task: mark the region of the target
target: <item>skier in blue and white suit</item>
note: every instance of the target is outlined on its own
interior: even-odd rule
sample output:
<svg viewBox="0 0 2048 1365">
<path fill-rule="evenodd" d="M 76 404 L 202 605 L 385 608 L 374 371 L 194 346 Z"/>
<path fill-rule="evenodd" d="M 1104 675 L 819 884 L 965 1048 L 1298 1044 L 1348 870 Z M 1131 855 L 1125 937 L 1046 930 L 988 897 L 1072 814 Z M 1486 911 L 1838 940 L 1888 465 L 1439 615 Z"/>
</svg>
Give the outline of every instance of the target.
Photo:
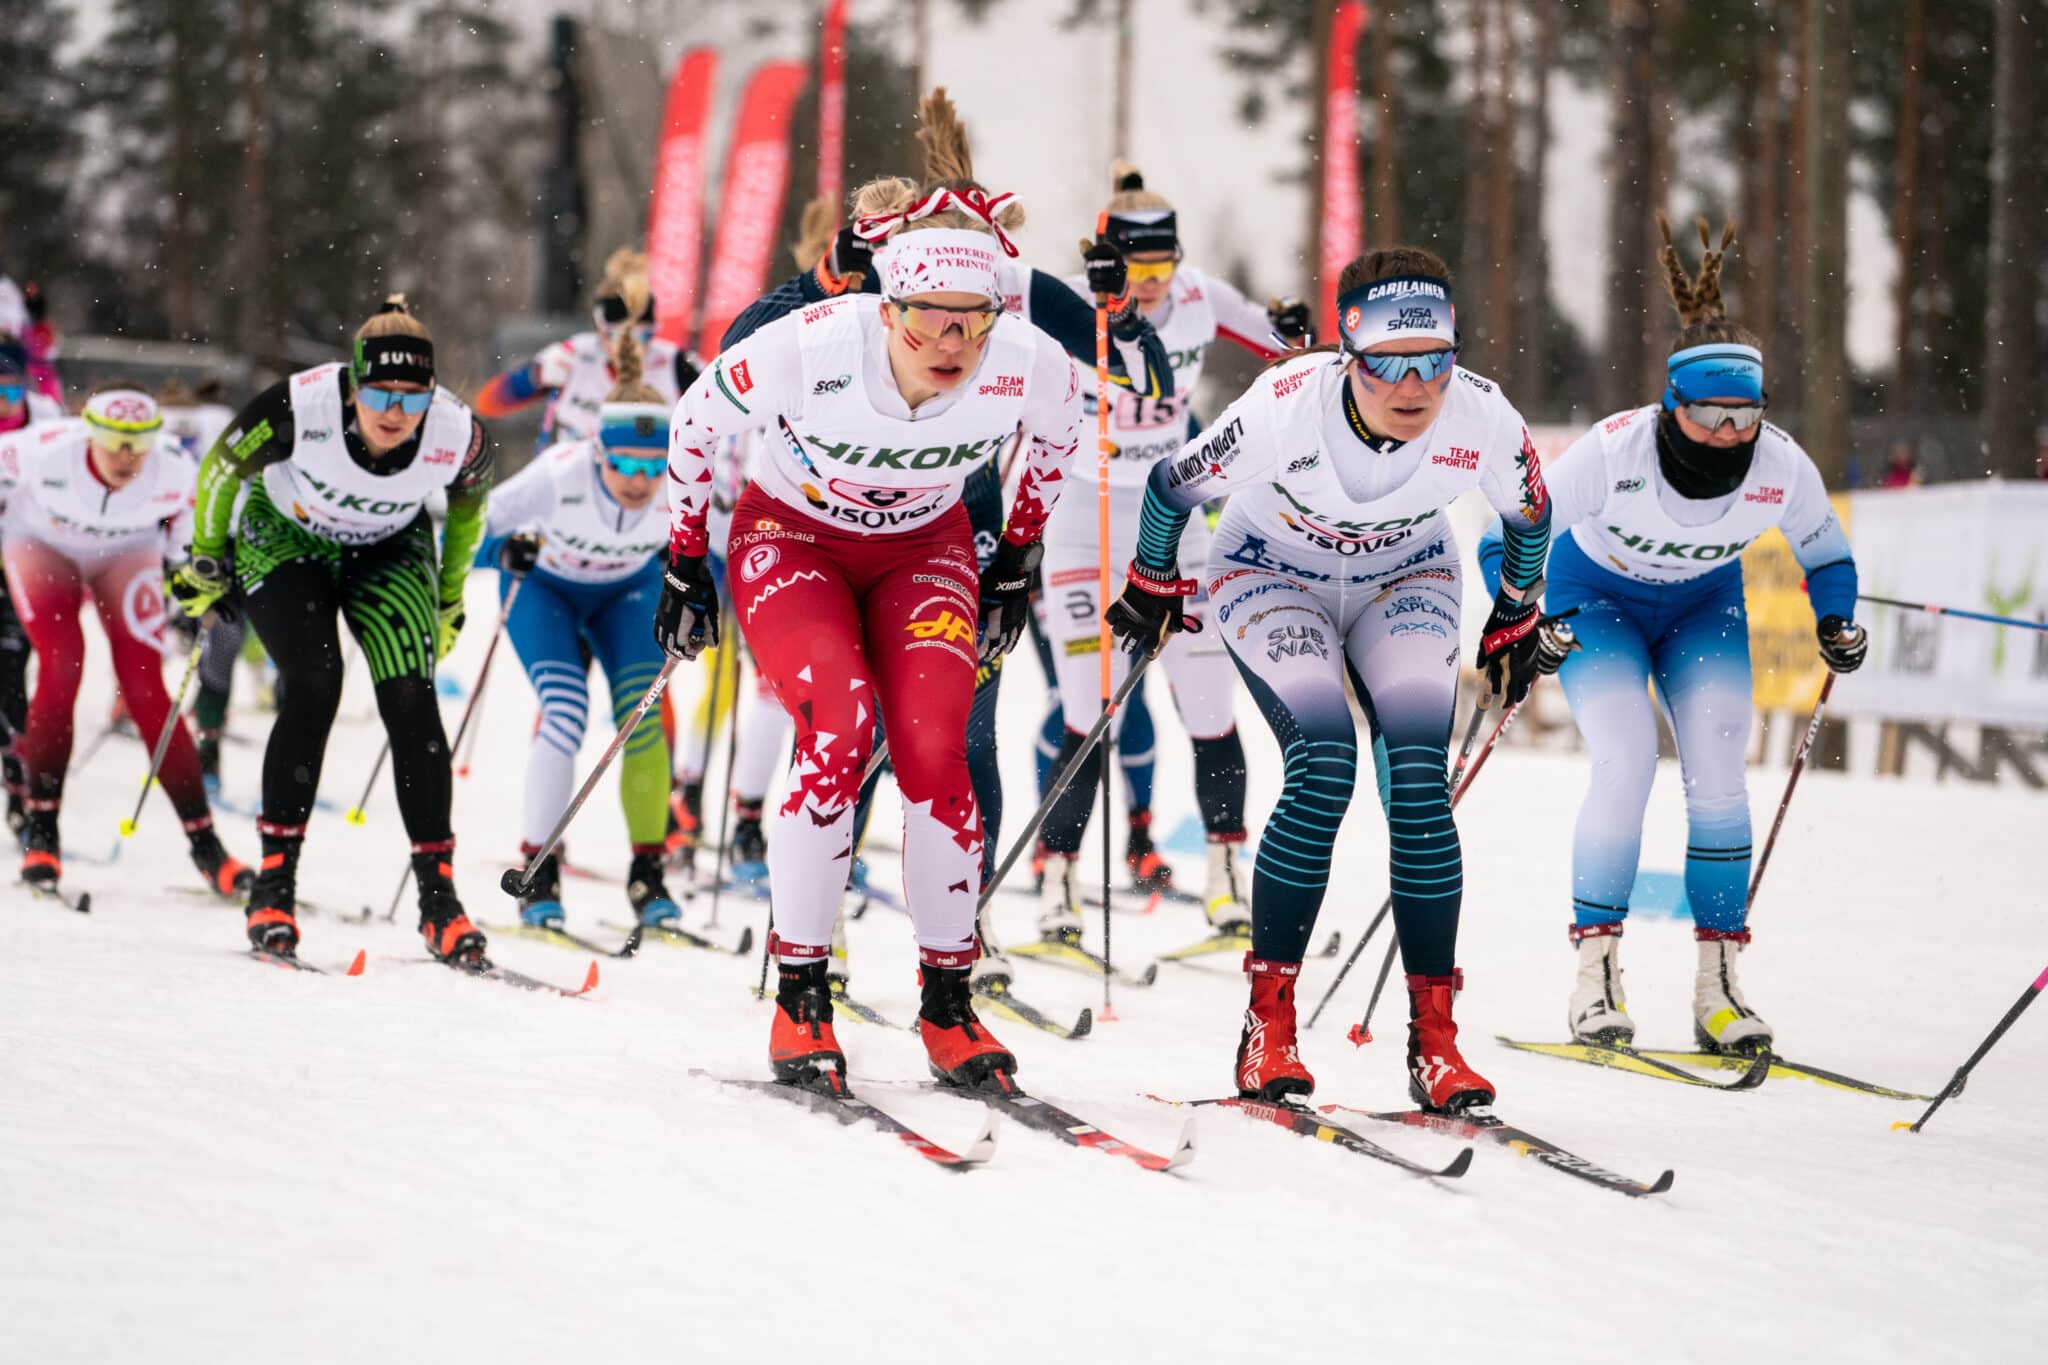
<svg viewBox="0 0 2048 1365">
<path fill-rule="evenodd" d="M 1689 828 L 1685 880 L 1699 941 L 1694 1017 L 1698 1042 L 1709 1050 L 1754 1051 L 1770 1044 L 1773 1030 L 1746 1004 L 1736 979 L 1736 954 L 1751 939 L 1745 922 L 1752 835 L 1744 770 L 1752 710 L 1752 684 L 1740 553 L 1769 529 L 1779 528 L 1806 572 L 1822 657 L 1835 672 L 1851 672 L 1865 657 L 1865 633 L 1852 622 L 1858 579 L 1849 546 L 1812 460 L 1786 432 L 1762 420 L 1766 404 L 1762 356 L 1751 333 L 1725 319 L 1719 271 L 1734 225 L 1707 251 L 1697 279 L 1687 278 L 1660 215 L 1666 242 L 1659 254 L 1683 328 L 1672 348 L 1662 402 L 1607 417 L 1546 468 L 1554 529 L 1540 667 L 1558 673 L 1592 760 L 1591 781 L 1577 821 L 1573 863 L 1574 942 L 1580 968 L 1569 1006 L 1569 1025 L 1579 1040 L 1627 1042 L 1632 1036 L 1616 954 L 1638 865 L 1642 822 L 1659 755 L 1655 709 L 1663 708 L 1681 759 Z M 1502 549 L 1491 531 L 1480 546 L 1481 573 L 1494 580 Z M 1567 616 L 1579 649 L 1560 648 L 1550 622 Z"/>
<path fill-rule="evenodd" d="M 1463 859 L 1444 779 L 1460 657 L 1461 567 L 1445 508 L 1461 493 L 1477 489 L 1507 522 L 1508 570 L 1484 630 L 1479 662 L 1491 689 L 1519 702 L 1535 677 L 1537 609 L 1549 532 L 1547 496 L 1522 419 L 1493 382 L 1458 368 L 1448 271 L 1436 255 L 1410 247 L 1373 251 L 1346 266 L 1337 284 L 1342 348 L 1305 351 L 1268 369 L 1197 438 L 1151 468 L 1126 590 L 1105 619 L 1130 646 L 1154 652 L 1183 622 L 1181 602 L 1196 588 L 1176 567 L 1181 534 L 1194 508 L 1229 495 L 1204 575 L 1212 608 L 1203 625 L 1217 630 L 1283 750 L 1284 787 L 1256 855 L 1252 892 L 1251 995 L 1237 1056 L 1238 1092 L 1270 1101 L 1313 1090 L 1295 1043 L 1294 985 L 1328 882 L 1333 843 L 1355 786 L 1359 742 L 1346 691 L 1347 679 L 1383 747 L 1394 919 L 1408 976 L 1410 1093 L 1438 1111 L 1492 1103 L 1493 1087 L 1459 1055 L 1452 1012 Z"/>
</svg>

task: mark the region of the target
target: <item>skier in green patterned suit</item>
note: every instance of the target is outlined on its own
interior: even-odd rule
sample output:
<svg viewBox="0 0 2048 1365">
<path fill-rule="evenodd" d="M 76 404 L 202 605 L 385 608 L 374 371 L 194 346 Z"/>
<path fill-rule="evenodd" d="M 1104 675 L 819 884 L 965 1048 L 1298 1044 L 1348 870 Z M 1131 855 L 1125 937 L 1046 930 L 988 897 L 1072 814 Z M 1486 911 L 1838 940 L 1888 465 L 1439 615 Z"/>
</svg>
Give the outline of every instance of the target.
<svg viewBox="0 0 2048 1365">
<path fill-rule="evenodd" d="M 435 957 L 463 967 L 482 964 L 486 940 L 465 915 L 452 881 L 451 756 L 436 701 L 434 672 L 461 630 L 465 579 L 484 527 L 494 448 L 482 425 L 450 391 L 434 384 L 433 340 L 396 294 L 356 334 L 353 359 L 295 373 L 252 400 L 207 453 L 199 474 L 192 559 L 172 577 L 170 592 L 195 616 L 216 604 L 244 610 L 278 666 L 280 703 L 265 755 L 259 828 L 263 856 L 246 914 L 249 939 L 257 949 L 293 956 L 297 947 L 296 869 L 343 680 L 336 613 L 354 634 L 370 667 L 378 708 L 390 739 L 394 782 L 416 874 L 422 934 Z M 438 560 L 425 503 L 443 489 L 449 508 Z"/>
</svg>

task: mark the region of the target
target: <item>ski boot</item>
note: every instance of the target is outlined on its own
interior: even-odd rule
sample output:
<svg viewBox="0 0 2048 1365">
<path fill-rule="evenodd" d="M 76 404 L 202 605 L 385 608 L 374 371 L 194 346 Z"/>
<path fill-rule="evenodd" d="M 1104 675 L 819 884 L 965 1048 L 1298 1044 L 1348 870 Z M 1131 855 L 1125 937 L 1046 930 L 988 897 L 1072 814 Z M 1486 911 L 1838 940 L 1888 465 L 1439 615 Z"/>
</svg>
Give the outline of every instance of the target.
<svg viewBox="0 0 2048 1365">
<path fill-rule="evenodd" d="M 1048 942 L 1078 944 L 1082 933 L 1082 922 L 1075 904 L 1074 887 L 1076 855 L 1048 852 L 1046 874 L 1041 894 L 1038 927 L 1041 938 Z"/>
<path fill-rule="evenodd" d="M 1695 1037 L 1702 1051 L 1754 1055 L 1768 1049 L 1773 1041 L 1773 1029 L 1747 1006 L 1736 978 L 1736 961 L 1740 951 L 1751 940 L 1748 930 L 1722 931 L 1700 928 L 1695 931 L 1699 956 L 1694 995 Z"/>
<path fill-rule="evenodd" d="M 1129 814 L 1125 860 L 1137 889 L 1148 892 L 1164 892 L 1173 886 L 1172 869 L 1157 850 L 1151 837 L 1152 811 L 1148 808 L 1133 808 Z"/>
<path fill-rule="evenodd" d="M 658 845 L 635 845 L 627 879 L 627 896 L 639 921 L 644 927 L 678 922 L 681 918 L 681 909 L 669 894 L 663 878 L 662 847 Z"/>
<path fill-rule="evenodd" d="M 679 870 L 694 871 L 695 857 L 701 834 L 701 813 L 702 783 L 700 779 L 678 782 L 672 786 L 668 828 L 665 846 L 669 865 Z"/>
<path fill-rule="evenodd" d="M 1608 924 L 1572 927 L 1569 934 L 1578 954 L 1578 977 L 1568 1005 L 1568 1023 L 1573 1036 L 1578 1042 L 1628 1046 L 1636 1030 L 1626 1008 L 1617 951 L 1624 924 L 1618 921 Z"/>
<path fill-rule="evenodd" d="M 776 1081 L 799 1086 L 814 1086 L 824 1080 L 827 1071 L 843 1079 L 847 1065 L 833 1029 L 833 1009 L 825 959 L 821 957 L 795 965 L 780 961 L 778 968 L 779 981 L 770 1040 L 770 1059 Z"/>
<path fill-rule="evenodd" d="M 217 796 L 220 789 L 220 754 L 222 731 L 218 728 L 202 729 L 197 733 L 196 748 L 202 782 L 209 797 Z"/>
<path fill-rule="evenodd" d="M 561 928 L 565 922 L 565 910 L 561 898 L 560 860 L 562 850 L 558 848 L 541 861 L 525 891 L 519 896 L 517 902 L 522 924 L 534 928 Z M 522 843 L 521 854 L 523 861 L 529 863 L 539 851 L 539 845 Z"/>
<path fill-rule="evenodd" d="M 288 957 L 294 956 L 299 934 L 295 918 L 295 893 L 296 871 L 302 845 L 303 825 L 283 835 L 265 830 L 261 836 L 261 866 L 252 883 L 246 914 L 246 933 L 251 944 L 255 949 Z"/>
<path fill-rule="evenodd" d="M 4 770 L 7 791 L 6 814 L 7 827 L 19 843 L 25 836 L 28 820 L 23 798 L 26 781 L 25 773 L 18 759 L 9 749 L 0 758 L 0 770 Z M 15 726 L 17 733 L 21 726 Z"/>
<path fill-rule="evenodd" d="M 974 988 L 985 992 L 996 988 L 1007 989 L 1014 980 L 1014 972 L 1011 962 L 997 949 L 986 944 L 970 970 L 970 984 Z"/>
<path fill-rule="evenodd" d="M 1411 1096 L 1424 1110 L 1453 1113 L 1493 1103 L 1495 1094 L 1493 1085 L 1471 1068 L 1458 1051 L 1453 1010 L 1454 995 L 1462 986 L 1462 972 L 1455 969 L 1449 976 L 1436 977 L 1408 974 L 1406 980 L 1411 1002 L 1407 1057 Z"/>
<path fill-rule="evenodd" d="M 225 899 L 241 899 L 250 893 L 255 877 L 253 870 L 228 854 L 221 843 L 209 817 L 202 827 L 187 830 L 190 855 L 194 865 L 215 893 Z"/>
<path fill-rule="evenodd" d="M 927 1049 L 929 1069 L 941 1084 L 970 1089 L 983 1083 L 996 1071 L 1014 1074 L 1017 1069 L 1016 1057 L 990 1035 L 972 1008 L 970 973 L 975 949 L 971 946 L 958 953 L 941 953 L 921 948 L 920 981 L 922 997 L 917 1028 Z"/>
<path fill-rule="evenodd" d="M 1208 845 L 1208 868 L 1204 892 L 1205 910 L 1213 931 L 1220 936 L 1249 937 L 1251 929 L 1251 912 L 1245 896 L 1237 856 L 1242 836 L 1229 841 L 1213 840 Z"/>
<path fill-rule="evenodd" d="M 37 886 L 54 889 L 62 876 L 62 867 L 56 803 L 29 802 L 23 836 L 23 857 L 20 872 L 21 880 Z"/>
<path fill-rule="evenodd" d="M 452 881 L 452 865 L 445 859 L 452 854 L 452 840 L 424 846 L 416 844 L 412 857 L 418 889 L 419 930 L 430 954 L 441 962 L 471 970 L 487 968 L 485 935 L 467 918 Z"/>
<path fill-rule="evenodd" d="M 730 850 L 730 872 L 735 882 L 759 882 L 768 875 L 766 860 L 766 844 L 762 821 L 762 802 L 747 802 L 735 798 L 734 807 L 735 821 Z"/>
<path fill-rule="evenodd" d="M 1236 1081 L 1240 1097 L 1279 1104 L 1294 1094 L 1305 1097 L 1313 1093 L 1315 1080 L 1299 1058 L 1296 1033 L 1295 994 L 1301 963 L 1256 959 L 1247 951 L 1243 965 L 1252 985 L 1236 1057 Z"/>
</svg>

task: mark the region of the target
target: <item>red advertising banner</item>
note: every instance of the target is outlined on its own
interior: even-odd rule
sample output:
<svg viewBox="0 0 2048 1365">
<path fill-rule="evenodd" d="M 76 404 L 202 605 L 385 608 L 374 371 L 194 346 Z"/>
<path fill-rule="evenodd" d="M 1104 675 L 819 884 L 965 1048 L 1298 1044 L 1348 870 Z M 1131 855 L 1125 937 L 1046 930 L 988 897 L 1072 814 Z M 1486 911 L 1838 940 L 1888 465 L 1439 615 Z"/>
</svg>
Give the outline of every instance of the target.
<svg viewBox="0 0 2048 1365">
<path fill-rule="evenodd" d="M 1357 168 L 1359 152 L 1356 110 L 1356 50 L 1369 18 L 1364 0 L 1339 0 L 1332 15 L 1323 124 L 1323 174 L 1319 253 L 1322 338 L 1335 339 L 1338 335 L 1335 305 L 1336 284 L 1343 267 L 1362 252 L 1363 203 Z"/>
<path fill-rule="evenodd" d="M 694 317 L 701 269 L 705 170 L 704 142 L 718 59 L 715 49 L 699 48 L 687 52 L 676 69 L 666 97 L 663 130 L 658 149 L 648 225 L 649 281 L 656 298 L 658 335 L 679 345 L 686 344 Z"/>
<path fill-rule="evenodd" d="M 804 63 L 774 62 L 757 67 L 745 90 L 727 157 L 697 351 L 706 359 L 716 354 L 724 333 L 731 321 L 763 291 L 789 180 L 791 112 L 807 73 Z"/>
<path fill-rule="evenodd" d="M 817 148 L 817 195 L 834 204 L 835 225 L 843 211 L 843 160 L 846 104 L 845 83 L 845 40 L 848 0 L 829 0 L 824 17 L 820 48 L 819 125 Z"/>
</svg>

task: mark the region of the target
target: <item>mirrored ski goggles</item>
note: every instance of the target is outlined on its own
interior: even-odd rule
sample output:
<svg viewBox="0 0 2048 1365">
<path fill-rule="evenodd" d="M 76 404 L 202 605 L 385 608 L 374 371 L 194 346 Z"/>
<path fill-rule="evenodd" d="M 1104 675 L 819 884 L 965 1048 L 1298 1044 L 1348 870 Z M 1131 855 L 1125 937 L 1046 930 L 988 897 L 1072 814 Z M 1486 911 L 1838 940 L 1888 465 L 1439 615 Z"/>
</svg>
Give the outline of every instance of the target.
<svg viewBox="0 0 2048 1365">
<path fill-rule="evenodd" d="M 1730 424 L 1738 431 L 1747 431 L 1757 426 L 1764 416 L 1768 400 L 1754 404 L 1734 405 L 1687 401 L 1680 395 L 1681 402 L 1677 410 L 1689 421 L 1710 431 L 1717 431 L 1724 422 Z"/>
<path fill-rule="evenodd" d="M 433 397 L 432 391 L 411 392 L 378 387 L 365 386 L 357 391 L 364 404 L 373 411 L 385 412 L 398 407 L 405 415 L 416 416 L 425 413 L 431 404 Z"/>
<path fill-rule="evenodd" d="M 938 340 L 957 326 L 965 340 L 978 341 L 990 331 L 1003 312 L 1001 306 L 994 303 L 974 308 L 946 308 L 911 302 L 892 297 L 890 301 L 909 330 L 927 339 Z"/>
<path fill-rule="evenodd" d="M 145 454 L 155 446 L 160 433 L 156 431 L 129 431 L 95 426 L 90 429 L 90 443 L 95 447 L 104 451 L 138 455 Z"/>
<path fill-rule="evenodd" d="M 631 455 L 607 448 L 603 453 L 609 467 L 623 477 L 635 477 L 658 478 L 665 472 L 668 463 L 666 455 L 645 456 Z"/>
<path fill-rule="evenodd" d="M 1177 270 L 1179 258 L 1177 253 L 1174 258 L 1162 261 L 1140 261 L 1127 259 L 1126 264 L 1127 281 L 1132 284 L 1155 281 L 1164 283 L 1171 280 Z"/>
<path fill-rule="evenodd" d="M 1414 354 L 1380 354 L 1354 353 L 1354 357 L 1362 368 L 1377 381 L 1395 385 L 1412 372 L 1424 383 L 1432 382 L 1446 374 L 1455 365 L 1457 354 L 1455 347 Z"/>
</svg>

